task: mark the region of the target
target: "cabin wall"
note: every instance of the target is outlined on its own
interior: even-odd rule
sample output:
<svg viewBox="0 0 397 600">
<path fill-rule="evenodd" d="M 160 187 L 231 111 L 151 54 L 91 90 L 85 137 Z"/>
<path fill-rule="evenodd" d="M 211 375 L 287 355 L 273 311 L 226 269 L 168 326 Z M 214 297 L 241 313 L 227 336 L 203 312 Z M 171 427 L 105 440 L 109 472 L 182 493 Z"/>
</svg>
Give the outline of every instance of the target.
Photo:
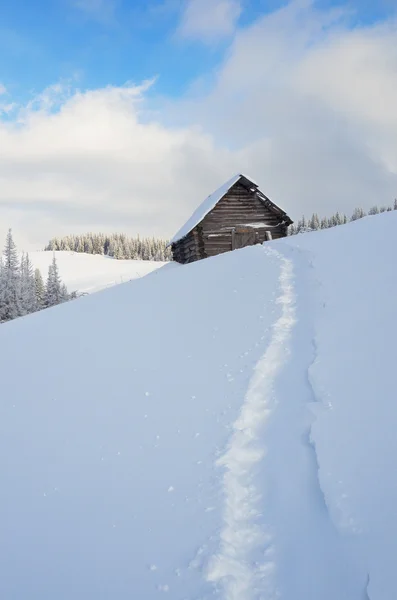
<svg viewBox="0 0 397 600">
<path fill-rule="evenodd" d="M 204 249 L 206 256 L 212 256 L 232 250 L 232 239 L 231 232 L 220 232 L 222 228 L 233 227 L 240 225 L 245 225 L 262 222 L 274 227 L 282 220 L 282 216 L 276 214 L 268 208 L 265 205 L 256 195 L 248 190 L 240 183 L 238 183 L 230 189 L 225 196 L 208 215 L 204 218 L 200 225 L 203 231 L 204 245 Z M 284 225 L 270 230 L 274 239 L 286 236 L 286 229 Z M 263 243 L 266 239 L 266 228 L 257 228 L 256 243 Z"/>
<path fill-rule="evenodd" d="M 186 237 L 172 245 L 173 259 L 177 262 L 184 264 L 196 261 L 201 258 L 205 258 L 204 249 L 204 245 L 202 239 L 202 234 L 200 237 L 197 226 L 193 231 L 189 233 Z"/>
</svg>

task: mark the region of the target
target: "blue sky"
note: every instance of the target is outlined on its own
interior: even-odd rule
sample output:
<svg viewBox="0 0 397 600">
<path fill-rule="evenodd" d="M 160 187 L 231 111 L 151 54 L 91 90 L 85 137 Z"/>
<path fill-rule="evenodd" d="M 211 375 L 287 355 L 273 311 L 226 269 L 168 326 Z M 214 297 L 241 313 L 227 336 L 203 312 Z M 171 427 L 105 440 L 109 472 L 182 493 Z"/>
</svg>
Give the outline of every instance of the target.
<svg viewBox="0 0 397 600">
<path fill-rule="evenodd" d="M 123 231 L 127 233 L 171 237 L 206 196 L 239 171 L 254 177 L 264 192 L 296 220 L 313 212 L 326 216 L 337 211 L 350 214 L 357 205 L 367 209 L 374 204 L 392 204 L 397 194 L 397 0 L 353 0 L 337 4 L 332 0 L 178 0 L 16 0 L 2 2 L 0 16 L 0 238 L 11 225 L 20 248 L 41 248 L 51 237 L 88 231 Z"/>
<path fill-rule="evenodd" d="M 24 0 L 3 3 L 0 30 L 0 76 L 5 85 L 19 94 L 23 93 L 32 88 L 39 89 L 61 78 L 77 76 L 82 87 L 100 87 L 108 84 L 119 85 L 131 80 L 138 81 L 160 75 L 159 86 L 166 93 L 177 94 L 188 80 L 210 67 L 219 57 L 219 48 L 209 48 L 205 45 L 184 43 L 175 36 L 180 8 L 180 2 L 163 5 L 155 1 L 150 6 L 143 0 L 114 2 L 114 8 L 106 10 L 101 3 L 90 9 L 90 2 L 75 3 L 71 0 L 38 0 L 29 4 Z M 112 3 L 103 1 L 104 6 Z"/>
<path fill-rule="evenodd" d="M 23 0 L 3 1 L 1 8 L 0 35 L 0 79 L 15 98 L 23 99 L 33 90 L 39 90 L 59 79 L 74 77 L 82 88 L 94 88 L 108 85 L 121 85 L 127 81 L 138 81 L 155 76 L 159 77 L 156 87 L 158 92 L 173 96 L 182 93 L 192 80 L 216 66 L 227 49 L 227 39 L 221 39 L 216 43 L 204 43 L 196 39 L 181 39 L 177 32 L 184 5 L 183 0 L 37 0 L 30 2 Z M 396 6 L 394 0 L 354 0 L 349 3 L 336 3 L 332 0 L 317 0 L 316 7 L 327 8 L 337 5 L 352 8 L 352 24 L 367 24 L 390 15 Z M 262 15 L 278 8 L 283 4 L 276 0 L 244 0 L 238 26 L 245 27 Z"/>
</svg>

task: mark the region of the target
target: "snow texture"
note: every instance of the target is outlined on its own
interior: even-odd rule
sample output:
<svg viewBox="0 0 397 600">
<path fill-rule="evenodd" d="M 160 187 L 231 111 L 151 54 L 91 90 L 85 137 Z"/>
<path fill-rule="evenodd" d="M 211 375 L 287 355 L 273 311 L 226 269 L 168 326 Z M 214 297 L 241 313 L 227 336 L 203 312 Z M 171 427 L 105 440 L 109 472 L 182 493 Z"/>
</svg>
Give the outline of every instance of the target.
<svg viewBox="0 0 397 600">
<path fill-rule="evenodd" d="M 268 546 L 269 532 L 258 523 L 258 517 L 261 513 L 261 497 L 253 480 L 254 471 L 264 458 L 263 433 L 269 414 L 272 401 L 274 382 L 284 361 L 284 348 L 288 342 L 295 319 L 294 294 L 292 285 L 293 269 L 292 262 L 273 250 L 268 250 L 267 255 L 275 255 L 281 262 L 279 282 L 280 294 L 276 301 L 282 308 L 281 314 L 273 326 L 270 342 L 264 354 L 256 365 L 240 414 L 233 427 L 234 432 L 225 454 L 218 460 L 218 464 L 225 467 L 223 485 L 225 498 L 224 525 L 221 534 L 221 551 L 214 559 L 207 578 L 215 582 L 219 581 L 223 584 L 225 600 L 253 599 L 256 591 L 271 572 L 270 564 L 255 566 L 252 554 Z"/>
<path fill-rule="evenodd" d="M 210 556 L 217 552 L 217 533 L 223 508 L 221 480 L 214 463 L 229 439 L 230 426 L 237 418 L 253 369 L 269 342 L 272 320 L 281 307 L 273 305 L 273 289 L 265 282 L 264 273 L 277 283 L 279 261 L 259 248 L 250 250 L 248 271 L 246 253 L 237 253 L 188 266 L 167 266 L 144 277 L 16 321 L 0 327 L 0 358 L 2 381 L 2 401 L 0 405 L 0 472 L 3 480 L 0 500 L 1 552 L 0 597 L 5 599 L 52 598 L 59 600 L 154 598 L 165 592 L 175 599 L 213 596 L 213 584 L 202 575 Z M 248 323 L 239 317 L 243 305 L 251 316 Z M 202 290 L 214 290 L 213 297 Z"/>
<path fill-rule="evenodd" d="M 56 251 L 55 254 L 61 278 L 66 285 L 69 291 L 76 291 L 90 293 L 121 283 L 144 276 L 156 269 L 162 267 L 165 263 L 154 261 L 130 260 L 118 260 L 102 255 L 95 255 L 65 251 Z M 39 268 L 45 281 L 54 253 L 50 251 L 29 252 L 29 256 L 35 268 Z"/>
<path fill-rule="evenodd" d="M 67 600 L 157 599 L 165 594 L 176 600 L 389 600 L 395 596 L 395 557 L 397 553 L 397 482 L 393 474 L 397 445 L 397 411 L 394 378 L 397 282 L 395 272 L 397 212 L 369 217 L 344 226 L 267 243 L 184 266 L 169 265 L 135 281 L 0 326 L 1 401 L 0 406 L 0 471 L 3 483 L 0 498 L 0 597 L 9 600 L 48 598 Z"/>
<path fill-rule="evenodd" d="M 312 429 L 312 436 L 317 455 L 320 483 L 330 515 L 340 535 L 349 545 L 358 563 L 368 570 L 368 597 L 372 600 L 389 600 L 395 597 L 395 558 L 397 554 L 397 480 L 394 474 L 397 451 L 397 415 L 395 369 L 395 350 L 397 335 L 396 305 L 397 293 L 396 261 L 397 243 L 395 233 L 397 225 L 397 211 L 369 217 L 330 230 L 297 236 L 294 241 L 288 239 L 305 258 L 310 270 L 310 284 L 314 325 L 313 359 L 308 375 L 317 402 L 313 406 L 315 420 Z"/>
<path fill-rule="evenodd" d="M 242 174 L 237 174 L 225 183 L 218 189 L 206 198 L 198 207 L 189 219 L 175 235 L 170 242 L 170 245 L 182 239 L 197 225 L 201 222 L 204 218 L 226 194 L 230 189 L 234 185 L 243 177 L 250 181 L 253 186 L 257 187 L 257 184 L 251 179 Z"/>
</svg>

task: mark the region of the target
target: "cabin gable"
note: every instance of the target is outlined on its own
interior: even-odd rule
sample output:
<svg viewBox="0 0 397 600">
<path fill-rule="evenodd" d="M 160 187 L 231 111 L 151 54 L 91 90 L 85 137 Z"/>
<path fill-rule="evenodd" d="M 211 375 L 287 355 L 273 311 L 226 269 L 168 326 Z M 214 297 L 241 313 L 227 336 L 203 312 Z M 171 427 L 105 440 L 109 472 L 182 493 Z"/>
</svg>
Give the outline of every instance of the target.
<svg viewBox="0 0 397 600">
<path fill-rule="evenodd" d="M 266 205 L 259 196 L 256 190 L 252 191 L 240 183 L 236 183 L 229 191 L 205 217 L 199 225 L 202 231 L 205 253 L 207 257 L 246 246 L 265 242 L 269 237 L 268 233 L 271 232 L 271 240 L 286 236 L 286 226 L 279 223 L 283 221 L 282 210 L 279 215 L 275 209 Z"/>
</svg>

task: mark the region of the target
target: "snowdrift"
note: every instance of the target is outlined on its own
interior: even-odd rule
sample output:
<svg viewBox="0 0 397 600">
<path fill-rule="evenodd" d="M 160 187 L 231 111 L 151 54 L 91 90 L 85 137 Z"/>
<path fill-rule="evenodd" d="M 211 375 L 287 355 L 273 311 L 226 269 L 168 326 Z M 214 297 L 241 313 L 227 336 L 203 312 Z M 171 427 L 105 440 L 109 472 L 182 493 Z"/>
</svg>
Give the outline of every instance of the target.
<svg viewBox="0 0 397 600">
<path fill-rule="evenodd" d="M 394 315 L 397 287 L 394 262 L 397 213 L 388 213 L 322 232 L 307 234 L 237 251 L 187 266 L 169 265 L 143 278 L 0 326 L 1 401 L 0 406 L 0 527 L 0 598 L 16 600 L 54 598 L 61 600 L 157 598 L 164 593 L 175 600 L 217 598 L 239 600 L 278 598 L 289 600 L 388 600 L 394 596 L 393 560 L 397 553 L 397 486 L 392 467 L 397 448 L 397 419 L 392 366 L 397 327 Z"/>
</svg>

